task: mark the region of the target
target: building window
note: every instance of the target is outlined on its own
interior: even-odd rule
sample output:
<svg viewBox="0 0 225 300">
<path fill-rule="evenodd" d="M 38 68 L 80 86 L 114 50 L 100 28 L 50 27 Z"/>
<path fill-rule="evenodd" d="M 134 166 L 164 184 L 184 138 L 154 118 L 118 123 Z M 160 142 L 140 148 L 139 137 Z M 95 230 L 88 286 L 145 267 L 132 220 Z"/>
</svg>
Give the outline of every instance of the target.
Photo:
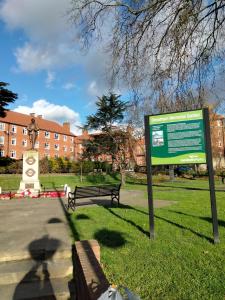
<svg viewBox="0 0 225 300">
<path fill-rule="evenodd" d="M 50 132 L 46 131 L 45 132 L 45 138 L 50 138 Z"/>
<path fill-rule="evenodd" d="M 17 128 L 16 125 L 12 125 L 11 131 L 12 133 L 16 133 L 17 132 Z"/>
<path fill-rule="evenodd" d="M 217 126 L 221 127 L 219 126 L 221 126 L 221 121 L 219 119 L 217 122 Z"/>
<path fill-rule="evenodd" d="M 45 153 L 44 156 L 48 158 L 50 158 L 50 154 L 49 153 Z"/>
<path fill-rule="evenodd" d="M 59 156 L 60 155 L 56 153 L 54 156 L 56 157 L 54 158 L 58 158 Z"/>
<path fill-rule="evenodd" d="M 27 140 L 23 140 L 22 142 L 22 146 L 25 147 L 27 147 Z"/>
<path fill-rule="evenodd" d="M 59 140 L 59 134 L 57 133 L 54 134 L 54 139 L 57 140 Z"/>
<path fill-rule="evenodd" d="M 58 151 L 59 150 L 59 146 L 60 145 L 56 144 L 54 145 L 54 149 Z"/>
<path fill-rule="evenodd" d="M 12 138 L 11 141 L 11 145 L 14 145 L 15 147 L 16 143 L 16 138 Z"/>
<path fill-rule="evenodd" d="M 16 151 L 12 150 L 11 152 L 10 150 L 10 157 L 12 158 L 16 158 Z"/>
<path fill-rule="evenodd" d="M 71 142 L 73 143 L 74 142 L 74 138 L 72 136 L 71 138 Z"/>
<path fill-rule="evenodd" d="M 65 146 L 63 146 L 63 151 L 66 152 L 67 152 L 67 147 Z"/>
<path fill-rule="evenodd" d="M 220 140 L 218 143 L 218 147 L 222 147 L 222 142 Z"/>
<path fill-rule="evenodd" d="M 63 141 L 67 141 L 67 136 L 65 134 L 63 137 Z"/>
<path fill-rule="evenodd" d="M 4 157 L 4 150 L 0 150 L 0 157 Z"/>
<path fill-rule="evenodd" d="M 0 136 L 0 145 L 4 145 L 4 136 Z"/>
<path fill-rule="evenodd" d="M 23 135 L 27 135 L 27 128 L 23 128 L 22 133 L 23 131 Z"/>
<path fill-rule="evenodd" d="M 45 149 L 50 149 L 50 144 L 49 143 L 45 143 L 45 147 L 44 145 Z"/>
<path fill-rule="evenodd" d="M 36 141 L 35 144 L 35 148 L 34 146 L 35 149 L 39 148 L 39 141 Z"/>
<path fill-rule="evenodd" d="M 3 131 L 5 130 L 5 123 L 0 123 L 0 130 Z"/>
<path fill-rule="evenodd" d="M 70 152 L 73 152 L 74 150 L 74 148 L 72 147 L 70 147 Z"/>
</svg>

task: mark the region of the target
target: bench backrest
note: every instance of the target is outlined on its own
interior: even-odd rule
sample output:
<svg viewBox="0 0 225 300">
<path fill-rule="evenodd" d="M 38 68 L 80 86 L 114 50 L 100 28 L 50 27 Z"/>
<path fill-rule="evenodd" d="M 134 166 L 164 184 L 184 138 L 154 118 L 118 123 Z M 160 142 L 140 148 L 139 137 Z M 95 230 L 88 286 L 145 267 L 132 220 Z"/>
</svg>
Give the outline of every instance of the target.
<svg viewBox="0 0 225 300">
<path fill-rule="evenodd" d="M 114 192 L 119 192 L 121 185 L 122 184 L 117 184 L 119 185 L 107 185 L 89 186 L 83 186 L 85 187 L 76 186 L 74 193 L 75 193 L 75 196 L 82 198 L 98 196 L 104 196 L 110 195 Z"/>
</svg>

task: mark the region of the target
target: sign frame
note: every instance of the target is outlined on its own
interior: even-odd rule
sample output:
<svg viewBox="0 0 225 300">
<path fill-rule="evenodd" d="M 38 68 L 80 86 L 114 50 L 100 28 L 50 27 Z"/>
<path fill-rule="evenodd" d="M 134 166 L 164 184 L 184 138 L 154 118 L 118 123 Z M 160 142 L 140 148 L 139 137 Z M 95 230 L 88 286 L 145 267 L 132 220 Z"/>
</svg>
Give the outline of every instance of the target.
<svg viewBox="0 0 225 300">
<path fill-rule="evenodd" d="M 147 177 L 148 199 L 149 221 L 150 235 L 150 239 L 155 239 L 154 220 L 154 203 L 153 199 L 152 176 L 152 157 L 150 139 L 150 117 L 160 115 L 182 113 L 202 110 L 203 123 L 204 135 L 205 148 L 206 162 L 209 178 L 210 200 L 211 206 L 211 210 L 213 233 L 213 239 L 215 244 L 220 242 L 219 241 L 218 222 L 216 202 L 215 187 L 214 174 L 212 156 L 211 138 L 210 129 L 209 109 L 206 106 L 205 108 L 193 110 L 173 112 L 166 113 L 162 114 L 152 115 L 147 115 L 144 117 L 145 131 L 145 137 L 146 157 Z M 205 164 L 203 163 L 190 163 L 188 164 Z M 188 163 L 184 163 L 186 166 Z"/>
</svg>

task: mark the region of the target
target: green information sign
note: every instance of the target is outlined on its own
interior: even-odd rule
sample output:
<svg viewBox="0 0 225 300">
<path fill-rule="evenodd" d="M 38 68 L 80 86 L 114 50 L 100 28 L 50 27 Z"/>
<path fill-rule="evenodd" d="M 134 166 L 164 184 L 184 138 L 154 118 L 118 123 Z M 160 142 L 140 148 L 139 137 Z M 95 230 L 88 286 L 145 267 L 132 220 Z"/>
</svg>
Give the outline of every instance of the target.
<svg viewBox="0 0 225 300">
<path fill-rule="evenodd" d="M 167 114 L 157 115 L 149 117 L 150 131 L 151 159 L 152 165 L 187 164 L 206 163 L 206 151 L 205 146 L 204 125 L 203 114 L 202 110 L 193 110 L 195 111 L 182 112 Z"/>
</svg>

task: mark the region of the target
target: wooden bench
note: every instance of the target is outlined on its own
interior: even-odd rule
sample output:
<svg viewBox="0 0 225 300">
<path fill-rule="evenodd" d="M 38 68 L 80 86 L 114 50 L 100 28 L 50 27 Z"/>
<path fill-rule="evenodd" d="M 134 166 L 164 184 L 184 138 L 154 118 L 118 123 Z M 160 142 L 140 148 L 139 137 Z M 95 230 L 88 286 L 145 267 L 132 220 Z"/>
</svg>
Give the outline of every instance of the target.
<svg viewBox="0 0 225 300">
<path fill-rule="evenodd" d="M 119 185 L 108 185 L 90 186 L 86 186 L 82 187 L 76 186 L 74 192 L 70 192 L 68 195 L 68 202 L 67 209 L 71 209 L 74 211 L 76 207 L 76 200 L 79 199 L 86 198 L 107 196 L 111 196 L 111 204 L 112 206 L 114 200 L 117 200 L 119 206 L 120 194 L 120 190 L 121 184 L 117 184 Z"/>
</svg>

